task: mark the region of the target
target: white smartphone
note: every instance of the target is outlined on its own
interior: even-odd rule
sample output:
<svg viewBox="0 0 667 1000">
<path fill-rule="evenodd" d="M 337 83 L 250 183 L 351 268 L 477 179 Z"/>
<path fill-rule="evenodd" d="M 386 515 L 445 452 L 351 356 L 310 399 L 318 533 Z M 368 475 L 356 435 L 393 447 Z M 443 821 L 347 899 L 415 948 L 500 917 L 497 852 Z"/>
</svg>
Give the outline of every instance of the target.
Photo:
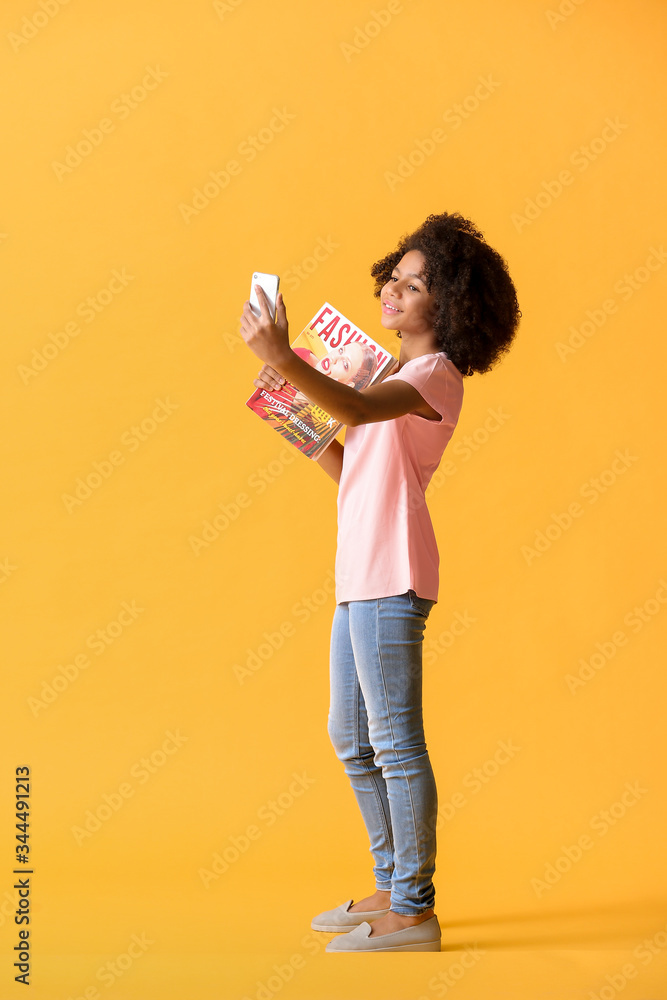
<svg viewBox="0 0 667 1000">
<path fill-rule="evenodd" d="M 272 320 L 275 322 L 276 314 L 276 304 L 279 282 L 279 275 L 260 272 L 254 272 L 252 278 L 251 287 L 251 291 L 249 299 L 250 305 L 256 316 L 259 316 L 261 312 L 257 295 L 255 288 L 255 284 L 259 284 L 264 291 L 269 302 L 269 306 Z"/>
</svg>

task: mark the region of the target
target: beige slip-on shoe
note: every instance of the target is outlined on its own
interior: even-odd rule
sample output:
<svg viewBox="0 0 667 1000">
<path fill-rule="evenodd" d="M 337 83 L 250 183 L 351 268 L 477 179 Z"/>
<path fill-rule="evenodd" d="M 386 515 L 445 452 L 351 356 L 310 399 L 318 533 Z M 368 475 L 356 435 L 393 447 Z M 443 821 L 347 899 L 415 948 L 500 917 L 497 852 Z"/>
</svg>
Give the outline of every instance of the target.
<svg viewBox="0 0 667 1000">
<path fill-rule="evenodd" d="M 325 952 L 377 952 L 400 951 L 441 951 L 441 932 L 437 916 L 435 915 L 419 924 L 408 926 L 398 931 L 373 937 L 369 936 L 372 928 L 369 922 L 363 922 L 349 932 L 331 940 L 326 946 Z"/>
<path fill-rule="evenodd" d="M 361 922 L 379 918 L 387 914 L 390 908 L 381 909 L 372 911 L 349 911 L 349 907 L 353 904 L 353 899 L 349 899 L 344 903 L 333 909 L 322 913 L 315 917 L 311 923 L 312 929 L 325 932 L 343 932 L 348 931 L 352 928 L 358 926 Z"/>
</svg>

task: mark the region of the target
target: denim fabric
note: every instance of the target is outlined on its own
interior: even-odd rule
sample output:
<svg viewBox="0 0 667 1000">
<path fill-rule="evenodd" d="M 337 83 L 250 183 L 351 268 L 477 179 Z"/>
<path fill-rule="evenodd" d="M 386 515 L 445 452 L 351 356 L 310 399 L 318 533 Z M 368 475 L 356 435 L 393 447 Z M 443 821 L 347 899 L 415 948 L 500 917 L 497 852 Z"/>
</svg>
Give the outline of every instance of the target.
<svg viewBox="0 0 667 1000">
<path fill-rule="evenodd" d="M 376 887 L 391 892 L 391 909 L 400 914 L 416 915 L 434 906 L 435 891 L 432 880 L 435 869 L 436 843 L 437 790 L 424 736 L 422 706 L 422 644 L 426 621 L 434 603 L 409 591 L 403 595 L 338 603 L 334 613 L 331 640 L 330 678 L 331 690 L 328 731 L 332 745 L 350 780 L 369 835 Z"/>
</svg>

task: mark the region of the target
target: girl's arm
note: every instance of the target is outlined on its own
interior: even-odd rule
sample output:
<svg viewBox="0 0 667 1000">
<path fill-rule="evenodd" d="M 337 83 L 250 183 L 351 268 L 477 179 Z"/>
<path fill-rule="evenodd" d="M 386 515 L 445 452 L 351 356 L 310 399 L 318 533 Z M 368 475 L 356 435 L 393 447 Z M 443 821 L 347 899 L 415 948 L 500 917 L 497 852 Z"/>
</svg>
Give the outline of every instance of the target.
<svg viewBox="0 0 667 1000">
<path fill-rule="evenodd" d="M 312 402 L 321 407 L 333 417 L 349 426 L 392 419 L 412 412 L 433 418 L 435 412 L 414 387 L 403 380 L 371 386 L 361 390 L 342 384 L 313 368 L 290 348 L 286 312 L 281 292 L 278 297 L 276 324 L 271 320 L 266 299 L 261 288 L 257 286 L 262 316 L 256 317 L 246 301 L 241 319 L 241 333 L 246 343 L 259 358 L 303 392 Z"/>
<path fill-rule="evenodd" d="M 349 426 L 392 419 L 413 412 L 430 415 L 434 412 L 418 391 L 409 383 L 402 381 L 382 383 L 359 390 L 345 385 L 314 369 L 288 349 L 284 354 L 276 357 L 271 363 L 279 373 L 304 393 L 310 401 L 321 407 L 333 417 Z"/>
<path fill-rule="evenodd" d="M 339 484 L 342 470 L 344 446 L 339 441 L 334 439 L 321 454 L 316 460 L 317 464 L 337 483 Z"/>
</svg>

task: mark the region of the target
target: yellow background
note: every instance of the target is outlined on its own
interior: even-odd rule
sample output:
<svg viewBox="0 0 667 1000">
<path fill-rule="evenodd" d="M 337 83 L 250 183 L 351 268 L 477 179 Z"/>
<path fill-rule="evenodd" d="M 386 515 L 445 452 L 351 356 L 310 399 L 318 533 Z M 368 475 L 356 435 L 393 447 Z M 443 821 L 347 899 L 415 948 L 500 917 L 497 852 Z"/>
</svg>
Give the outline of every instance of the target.
<svg viewBox="0 0 667 1000">
<path fill-rule="evenodd" d="M 157 3 L 9 0 L 2 5 L 3 163 L 2 515 L 3 717 L 1 997 L 27 995 L 13 980 L 14 767 L 31 766 L 32 998 L 235 998 L 430 1000 L 456 987 L 456 998 L 615 996 L 630 1000 L 667 998 L 664 681 L 667 556 L 664 543 L 664 324 L 660 308 L 667 269 L 649 255 L 665 241 L 664 3 L 538 2 L 310 2 Z M 328 936 L 309 931 L 312 915 L 373 890 L 372 861 L 358 808 L 327 736 L 329 635 L 335 538 L 335 484 L 289 448 L 244 406 L 259 364 L 238 337 L 238 321 L 254 269 L 279 272 L 294 334 L 327 298 L 386 347 L 398 346 L 381 328 L 368 268 L 432 211 L 468 215 L 507 259 L 524 314 L 514 347 L 494 372 L 466 379 L 462 416 L 445 456 L 452 463 L 429 494 L 441 552 L 441 591 L 427 628 L 424 693 L 426 732 L 441 799 L 435 907 L 443 929 L 442 954 L 341 960 L 323 952 Z M 231 159 L 239 166 L 195 215 L 182 209 Z M 237 843 L 237 857 L 205 889 L 200 872 Z M 40 708 L 34 703 L 85 652 L 89 661 Z M 86 131 L 99 141 L 68 170 L 57 167 Z M 64 498 L 98 468 L 107 473 L 73 509 Z M 567 686 L 600 643 L 609 653 L 578 687 Z M 78 843 L 74 831 L 101 808 L 100 828 Z M 111 642 L 99 655 L 86 640 L 111 624 Z M 218 531 L 204 547 L 193 542 L 218 515 Z M 124 603 L 143 609 L 114 628 Z M 569 354 L 558 348 L 589 320 Z M 261 135 L 259 151 L 249 160 L 247 137 Z M 501 741 L 518 749 L 494 765 Z M 474 944 L 479 958 L 456 965 Z"/>
</svg>

